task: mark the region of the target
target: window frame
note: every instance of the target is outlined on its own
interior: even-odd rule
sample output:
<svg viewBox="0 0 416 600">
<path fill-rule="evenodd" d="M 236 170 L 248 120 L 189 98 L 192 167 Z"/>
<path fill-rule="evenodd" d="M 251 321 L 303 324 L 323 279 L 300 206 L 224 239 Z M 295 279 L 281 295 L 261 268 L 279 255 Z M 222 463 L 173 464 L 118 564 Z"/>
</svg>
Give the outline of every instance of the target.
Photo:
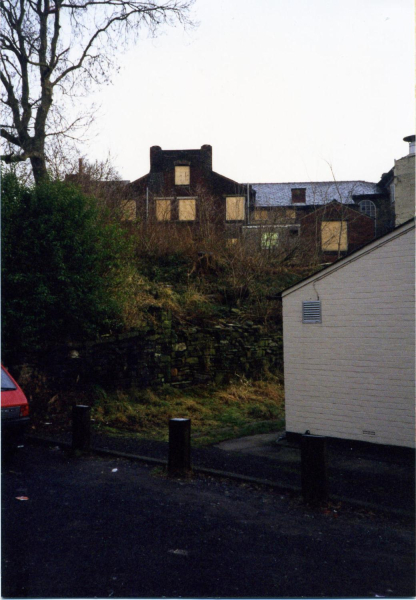
<svg viewBox="0 0 416 600">
<path fill-rule="evenodd" d="M 330 221 L 321 221 L 321 248 L 323 252 L 343 252 L 348 251 L 348 222 L 344 220 L 334 220 Z M 329 239 L 324 243 L 323 235 L 324 227 L 326 227 L 330 224 L 336 224 L 340 225 L 340 232 L 332 235 L 331 239 L 335 239 L 338 240 L 330 245 L 335 247 L 328 247 Z M 346 241 L 343 245 L 343 238 Z M 328 230 L 331 228 L 329 226 Z"/>
<path fill-rule="evenodd" d="M 358 204 L 360 212 L 360 213 L 365 215 L 376 220 L 377 216 L 377 208 L 375 204 L 372 200 L 368 199 L 362 199 Z M 363 206 L 366 205 L 370 207 L 370 211 L 362 210 L 362 206 Z M 375 214 L 370 214 L 373 212 Z"/>
<path fill-rule="evenodd" d="M 267 222 L 269 219 L 269 211 L 263 208 L 255 208 L 254 211 L 254 221 L 257 222 Z"/>
<path fill-rule="evenodd" d="M 292 204 L 296 205 L 301 204 L 301 205 L 306 204 L 306 188 L 291 188 L 291 204 Z M 298 192 L 298 193 L 302 192 L 300 195 L 304 197 L 301 200 L 295 199 L 295 195 L 294 192 Z"/>
<path fill-rule="evenodd" d="M 246 219 L 246 197 L 241 195 L 227 195 L 225 199 L 226 199 L 226 211 L 225 220 L 228 222 L 244 222 Z M 242 211 L 236 210 L 236 203 L 237 199 L 241 201 Z M 231 216 L 237 215 L 242 212 L 242 218 L 231 218 L 227 215 L 231 214 Z M 232 210 L 228 205 L 233 203 L 231 201 L 236 202 Z"/>
<path fill-rule="evenodd" d="M 181 198 L 177 198 L 178 204 L 178 221 L 183 222 L 195 222 L 197 219 L 197 198 L 195 197 L 179 197 Z M 187 202 L 191 202 L 192 201 L 193 203 L 193 213 L 194 217 L 191 219 L 185 218 L 181 218 L 181 203 Z"/>
<path fill-rule="evenodd" d="M 265 250 L 270 251 L 274 249 L 278 246 L 279 242 L 279 231 L 262 231 L 261 233 L 260 244 L 261 250 Z"/>
<path fill-rule="evenodd" d="M 155 198 L 155 213 L 156 221 L 159 222 L 171 222 L 172 220 L 172 198 Z M 159 218 L 158 204 L 160 203 L 162 202 L 166 203 L 169 208 L 169 210 L 167 211 L 163 211 L 164 214 L 169 215 L 168 218 Z"/>
<path fill-rule="evenodd" d="M 190 184 L 190 165 L 175 165 L 174 168 L 174 174 L 175 186 L 189 186 Z M 178 176 L 181 173 L 187 173 L 187 177 L 184 178 L 187 179 L 187 182 L 177 181 L 182 178 Z"/>
</svg>

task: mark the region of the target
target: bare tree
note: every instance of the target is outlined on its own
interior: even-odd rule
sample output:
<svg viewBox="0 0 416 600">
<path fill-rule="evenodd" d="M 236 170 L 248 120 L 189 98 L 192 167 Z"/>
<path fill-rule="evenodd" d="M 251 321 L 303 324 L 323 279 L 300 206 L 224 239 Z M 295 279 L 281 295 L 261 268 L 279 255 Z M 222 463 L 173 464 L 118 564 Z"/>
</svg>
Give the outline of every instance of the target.
<svg viewBox="0 0 416 600">
<path fill-rule="evenodd" d="M 91 115 L 85 112 L 71 118 L 71 111 L 66 110 L 66 100 L 80 93 L 86 93 L 92 85 L 107 82 L 114 68 L 117 52 L 127 47 L 128 43 L 136 41 L 139 32 L 144 29 L 154 36 L 162 26 L 180 23 L 186 26 L 191 24 L 189 13 L 194 0 L 167 0 L 163 3 L 134 0 L 0 0 L 1 21 L 0 38 L 2 47 L 0 79 L 5 92 L 2 101 L 6 108 L 5 122 L 1 124 L 0 134 L 13 148 L 1 157 L 7 164 L 30 160 L 36 183 L 47 176 L 47 151 L 49 138 L 58 136 L 71 138 L 90 121 Z"/>
</svg>

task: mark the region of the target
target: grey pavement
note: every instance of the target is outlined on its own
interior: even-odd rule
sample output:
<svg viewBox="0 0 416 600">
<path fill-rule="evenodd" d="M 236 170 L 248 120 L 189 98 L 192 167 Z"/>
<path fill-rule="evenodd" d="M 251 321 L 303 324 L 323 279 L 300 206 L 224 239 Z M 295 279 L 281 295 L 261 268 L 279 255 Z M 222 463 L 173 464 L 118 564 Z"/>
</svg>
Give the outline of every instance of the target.
<svg viewBox="0 0 416 600">
<path fill-rule="evenodd" d="M 347 503 L 359 507 L 406 515 L 412 519 L 415 512 L 415 456 L 413 450 L 400 448 L 383 449 L 375 445 L 361 446 L 329 440 L 327 452 L 330 500 Z M 277 488 L 299 494 L 301 490 L 301 467 L 299 446 L 287 443 L 282 437 L 283 432 L 253 436 L 223 442 L 214 447 L 192 449 L 192 461 L 194 469 L 204 472 L 217 471 L 225 476 L 260 480 Z M 168 443 L 146 440 L 138 436 L 115 436 L 93 431 L 92 440 L 92 448 L 105 452 L 114 452 L 138 457 L 143 460 L 166 462 L 168 457 Z M 72 436 L 69 433 L 45 437 L 51 442 L 70 444 Z"/>
<path fill-rule="evenodd" d="M 57 445 L 39 446 L 27 444 L 2 464 L 2 598 L 370 598 L 401 598 L 415 596 L 414 527 L 407 519 L 339 506 L 327 508 L 308 507 L 295 495 L 228 479 L 199 474 L 187 479 L 169 479 L 151 465 L 114 456 L 76 455 Z M 223 456 L 227 466 L 266 458 L 216 448 L 209 456 Z"/>
</svg>

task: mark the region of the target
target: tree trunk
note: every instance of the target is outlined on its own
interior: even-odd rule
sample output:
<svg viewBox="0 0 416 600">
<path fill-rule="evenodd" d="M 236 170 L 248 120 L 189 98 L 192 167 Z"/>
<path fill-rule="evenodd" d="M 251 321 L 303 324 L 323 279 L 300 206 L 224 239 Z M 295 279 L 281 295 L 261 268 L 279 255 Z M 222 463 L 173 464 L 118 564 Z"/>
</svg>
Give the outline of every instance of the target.
<svg viewBox="0 0 416 600">
<path fill-rule="evenodd" d="M 30 159 L 31 163 L 35 182 L 37 185 L 48 178 L 48 174 L 46 166 L 46 161 L 44 157 L 41 158 L 37 157 L 33 157 Z"/>
</svg>

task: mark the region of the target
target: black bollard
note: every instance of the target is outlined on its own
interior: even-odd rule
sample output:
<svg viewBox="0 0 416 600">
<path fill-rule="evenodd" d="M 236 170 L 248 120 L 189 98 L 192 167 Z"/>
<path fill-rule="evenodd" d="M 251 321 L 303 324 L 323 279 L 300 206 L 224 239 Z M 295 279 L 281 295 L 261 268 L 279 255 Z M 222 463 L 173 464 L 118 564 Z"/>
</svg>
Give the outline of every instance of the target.
<svg viewBox="0 0 416 600">
<path fill-rule="evenodd" d="M 169 420 L 169 447 L 168 470 L 168 476 L 185 476 L 191 474 L 191 444 L 190 440 L 191 424 L 191 420 L 183 418 L 174 418 Z"/>
<path fill-rule="evenodd" d="M 85 405 L 75 405 L 72 409 L 72 450 L 88 451 L 90 450 L 91 440 L 90 417 L 90 407 Z"/>
<path fill-rule="evenodd" d="M 319 504 L 328 501 L 328 480 L 326 454 L 326 437 L 306 434 L 301 436 L 301 472 L 302 494 L 305 501 L 314 504 Z"/>
</svg>

